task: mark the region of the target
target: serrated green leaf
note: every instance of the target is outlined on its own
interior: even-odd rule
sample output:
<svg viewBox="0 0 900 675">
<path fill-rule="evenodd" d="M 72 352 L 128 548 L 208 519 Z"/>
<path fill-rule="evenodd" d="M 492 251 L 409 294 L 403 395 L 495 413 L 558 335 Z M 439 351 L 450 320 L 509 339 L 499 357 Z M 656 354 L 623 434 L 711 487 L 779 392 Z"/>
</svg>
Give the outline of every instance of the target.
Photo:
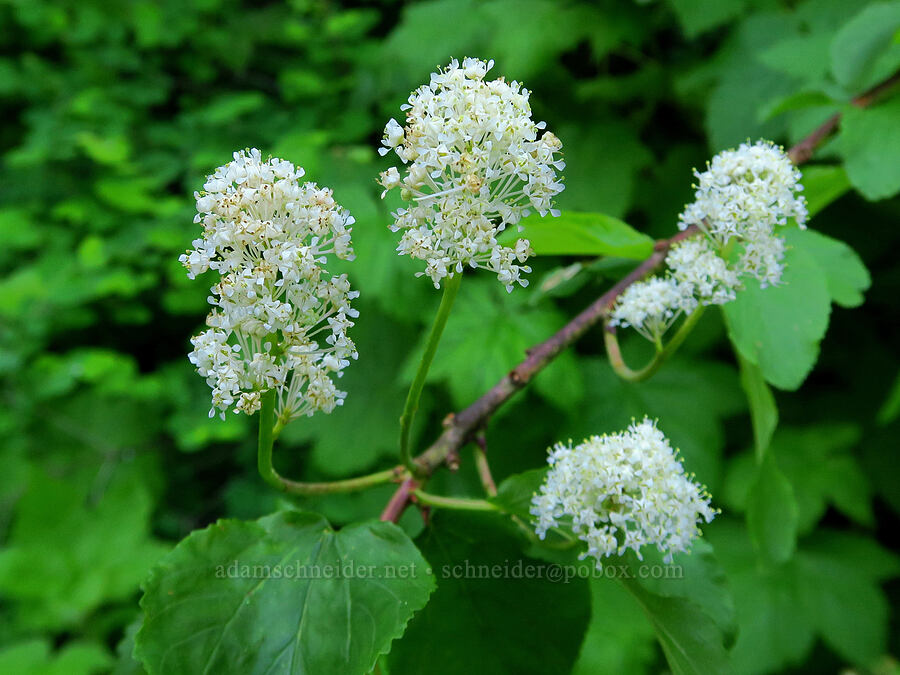
<svg viewBox="0 0 900 675">
<path fill-rule="evenodd" d="M 866 7 L 842 27 L 835 36 L 830 48 L 831 62 L 831 70 L 838 82 L 847 87 L 862 85 L 877 66 L 880 58 L 891 55 L 885 53 L 898 48 L 892 44 L 895 33 L 900 27 L 900 2 L 875 2 Z M 897 59 L 900 52 L 895 51 L 893 59 Z"/>
<path fill-rule="evenodd" d="M 841 118 L 841 133 L 838 139 L 838 149 L 844 160 L 848 176 L 854 187 L 866 198 L 873 201 L 888 198 L 900 191 L 900 162 L 895 161 L 900 153 L 900 96 L 895 96 L 882 103 L 866 109 L 849 107 Z"/>
<path fill-rule="evenodd" d="M 639 603 L 652 623 L 669 665 L 674 675 L 724 675 L 733 672 L 728 654 L 725 649 L 723 633 L 709 616 L 693 603 L 682 598 L 661 596 L 650 592 L 634 580 L 623 581 L 626 588 Z"/>
<path fill-rule="evenodd" d="M 552 564 L 525 557 L 520 553 L 520 543 L 500 515 L 440 513 L 421 539 L 420 546 L 438 578 L 438 589 L 425 609 L 414 617 L 403 639 L 393 647 L 388 658 L 391 673 L 440 675 L 514 673 L 542 675 L 568 672 L 576 659 L 590 613 L 587 580 L 572 577 L 566 583 L 550 581 Z M 437 630 L 444 639 L 432 639 Z M 538 644 L 540 650 L 523 647 Z"/>
<path fill-rule="evenodd" d="M 831 299 L 826 275 L 812 254 L 804 249 L 800 243 L 794 244 L 799 231 L 789 230 L 785 236 L 789 246 L 784 259 L 785 271 L 780 285 L 763 289 L 753 280 L 748 281 L 745 289 L 739 292 L 736 300 L 722 307 L 727 320 L 729 337 L 744 358 L 760 367 L 762 374 L 768 382 L 781 389 L 791 390 L 799 388 L 818 358 L 819 342 L 825 334 L 829 320 Z"/>
<path fill-rule="evenodd" d="M 225 520 L 190 535 L 156 566 L 144 586 L 144 623 L 137 635 L 135 652 L 152 675 L 176 672 L 257 675 L 276 672 L 296 675 L 309 672 L 342 675 L 369 673 L 377 657 L 389 649 L 392 641 L 401 635 L 411 616 L 425 605 L 435 583 L 424 559 L 404 532 L 390 522 L 357 523 L 335 532 L 321 516 L 286 510 L 253 522 Z"/>
<path fill-rule="evenodd" d="M 751 487 L 748 501 L 747 524 L 755 545 L 763 559 L 775 563 L 782 563 L 791 558 L 796 547 L 798 513 L 796 500 L 791 484 L 778 467 L 772 454 L 768 452 L 758 468 L 756 479 Z"/>
<path fill-rule="evenodd" d="M 509 228 L 498 240 L 509 246 L 520 238 L 528 239 L 537 255 L 613 256 L 639 260 L 645 259 L 652 253 L 654 242 L 650 237 L 635 230 L 623 221 L 601 213 L 590 213 L 563 211 L 559 217 L 542 217 L 538 214 L 532 214 L 521 221 L 522 231 L 517 232 L 515 227 Z"/>
<path fill-rule="evenodd" d="M 669 569 L 678 574 L 664 574 L 656 578 L 651 574 L 639 575 L 640 583 L 645 589 L 658 595 L 669 597 L 679 597 L 692 602 L 711 618 L 720 630 L 727 645 L 733 642 L 736 629 L 734 604 L 726 575 L 718 561 L 711 545 L 705 539 L 696 539 L 688 552 L 675 554 Z M 641 551 L 644 559 L 641 564 L 653 572 L 655 566 L 662 568 L 666 566 L 664 555 L 650 546 Z"/>
<path fill-rule="evenodd" d="M 804 230 L 793 234 L 792 245 L 801 247 L 815 258 L 821 269 L 825 272 L 828 290 L 834 303 L 844 307 L 856 307 L 862 304 L 864 299 L 863 293 L 871 286 L 871 278 L 865 266 L 857 254 L 847 244 L 812 230 Z"/>
<path fill-rule="evenodd" d="M 896 576 L 900 570 L 897 557 L 865 537 L 820 529 L 812 538 L 805 539 L 793 559 L 781 566 L 761 568 L 756 564 L 746 532 L 733 520 L 722 518 L 713 522 L 707 532 L 726 571 L 734 591 L 739 627 L 737 641 L 731 655 L 739 672 L 777 672 L 801 662 L 811 650 L 816 634 L 821 635 L 827 644 L 848 661 L 863 664 L 871 663 L 884 653 L 888 622 L 888 609 L 879 582 Z"/>
</svg>

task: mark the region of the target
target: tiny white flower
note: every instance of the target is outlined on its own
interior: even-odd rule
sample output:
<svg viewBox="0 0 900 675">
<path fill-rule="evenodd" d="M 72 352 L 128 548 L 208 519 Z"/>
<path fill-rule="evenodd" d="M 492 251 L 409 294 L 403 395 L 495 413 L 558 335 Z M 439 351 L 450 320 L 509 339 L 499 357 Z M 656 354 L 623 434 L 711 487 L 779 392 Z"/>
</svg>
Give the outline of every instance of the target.
<svg viewBox="0 0 900 675">
<path fill-rule="evenodd" d="M 557 443 L 551 451 L 548 460 L 550 468 L 539 492 L 534 495 L 530 512 L 536 520 L 536 532 L 543 539 L 550 528 L 568 526 L 588 547 L 582 557 L 595 557 L 598 570 L 602 568 L 602 559 L 632 549 L 640 560 L 642 546 L 654 545 L 670 563 L 672 554 L 689 550 L 694 539 L 700 535 L 698 523 L 711 521 L 718 512 L 711 507 L 709 494 L 689 476 L 667 439 L 651 420 L 645 418 L 641 423 L 634 423 L 624 432 L 600 437 L 593 436 L 578 445 Z"/>
</svg>

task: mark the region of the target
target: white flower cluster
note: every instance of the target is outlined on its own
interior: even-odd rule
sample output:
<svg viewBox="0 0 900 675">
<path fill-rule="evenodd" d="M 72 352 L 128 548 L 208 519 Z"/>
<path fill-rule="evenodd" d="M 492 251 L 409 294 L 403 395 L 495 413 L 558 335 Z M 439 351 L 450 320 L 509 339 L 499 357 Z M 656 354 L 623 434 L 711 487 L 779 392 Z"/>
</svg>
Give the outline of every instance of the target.
<svg viewBox="0 0 900 675">
<path fill-rule="evenodd" d="M 666 438 L 653 421 L 646 418 L 642 422 L 633 424 L 624 432 L 600 437 L 594 436 L 575 446 L 560 443 L 553 448 L 548 459 L 550 466 L 545 482 L 532 501 L 531 513 L 536 519 L 536 532 L 543 539 L 550 528 L 568 526 L 589 546 L 581 557 L 594 556 L 600 569 L 604 557 L 623 554 L 630 547 L 641 560 L 641 546 L 655 545 L 669 563 L 673 553 L 687 551 L 699 533 L 698 521 L 710 522 L 718 512 L 710 506 L 710 496 L 684 472 L 683 466 Z"/>
<path fill-rule="evenodd" d="M 752 144 L 743 144 L 736 150 L 725 151 L 714 157 L 706 172 L 694 172 L 699 182 L 696 188 L 695 201 L 687 206 L 679 218 L 680 230 L 695 224 L 703 235 L 683 241 L 672 247 L 666 258 L 668 272 L 664 278 L 655 278 L 633 285 L 619 299 L 611 314 L 611 325 L 633 327 L 650 340 L 657 341 L 682 313 L 689 314 L 701 305 L 723 304 L 734 300 L 744 277 L 751 276 L 759 280 L 762 287 L 779 283 L 783 272 L 784 240 L 776 231 L 776 226 L 785 226 L 791 217 L 801 228 L 805 226 L 808 214 L 805 200 L 801 194 L 800 173 L 781 148 L 766 140 Z"/>
<path fill-rule="evenodd" d="M 250 414 L 258 410 L 263 391 L 278 390 L 277 416 L 282 422 L 320 410 L 330 413 L 346 396 L 335 387 L 332 376 L 341 372 L 358 353 L 346 332 L 358 314 L 349 304 L 359 293 L 351 290 L 346 275 L 330 276 L 324 267 L 330 254 L 352 261 L 351 234 L 352 217 L 334 201 L 331 190 L 302 182 L 304 170 L 278 158 L 262 160 L 259 150 L 235 152 L 233 161 L 221 167 L 208 177 L 202 192 L 195 193 L 198 212 L 194 222 L 203 224 L 203 234 L 180 259 L 191 278 L 211 268 L 222 276 L 208 299 L 213 308 L 206 321 L 209 329 L 191 339 L 194 349 L 188 357 L 212 388 L 211 418 L 218 409 L 223 420 L 228 409 Z"/>
<path fill-rule="evenodd" d="M 678 318 L 683 308 L 682 290 L 673 278 L 653 278 L 631 284 L 620 297 L 611 315 L 611 325 L 633 326 L 640 334 L 649 340 L 656 342 Z"/>
<path fill-rule="evenodd" d="M 739 273 L 754 276 L 764 285 L 779 283 L 783 270 L 781 263 L 785 242 L 776 232 L 776 226 L 785 226 L 791 217 L 802 229 L 808 217 L 806 201 L 802 194 L 801 173 L 791 162 L 782 148 L 766 140 L 752 144 L 744 143 L 736 150 L 725 151 L 714 157 L 705 172 L 694 172 L 698 180 L 694 202 L 686 207 L 679 219 L 679 226 L 682 230 L 693 224 L 701 229 L 720 252 L 734 239 L 742 243 L 742 253 L 738 267 Z"/>
<path fill-rule="evenodd" d="M 414 91 L 403 108 L 406 112 L 406 127 L 392 119 L 386 124 L 381 155 L 393 150 L 407 167 L 403 177 L 395 166 L 382 173 L 379 180 L 386 192 L 398 186 L 408 206 L 394 213 L 393 231 L 404 230 L 397 252 L 425 261 L 425 272 L 438 288 L 442 279 L 462 272 L 465 266 L 493 271 L 510 292 L 516 282 L 524 286 L 528 283 L 520 276 L 531 271 L 524 263 L 532 252 L 527 240 L 519 239 L 514 248 L 498 245 L 497 237 L 507 226 L 517 224 L 532 208 L 542 215 L 558 215 L 551 202 L 564 187 L 557 174 L 565 165 L 560 156 L 561 140 L 545 129 L 545 123 L 532 121 L 528 91 L 515 81 L 484 80 L 493 63 L 467 57 L 461 65 L 454 59 L 447 68 L 431 75 L 430 83 Z"/>
</svg>

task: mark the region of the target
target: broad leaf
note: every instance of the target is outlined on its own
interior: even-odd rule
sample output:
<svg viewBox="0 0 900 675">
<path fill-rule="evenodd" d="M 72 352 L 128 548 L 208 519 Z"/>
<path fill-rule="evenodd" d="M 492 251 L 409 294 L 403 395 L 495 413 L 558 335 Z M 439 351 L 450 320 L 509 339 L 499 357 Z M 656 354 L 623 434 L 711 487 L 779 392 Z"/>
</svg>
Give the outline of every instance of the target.
<svg viewBox="0 0 900 675">
<path fill-rule="evenodd" d="M 895 161 L 900 154 L 900 97 L 894 96 L 883 103 L 864 109 L 849 107 L 841 119 L 841 134 L 838 139 L 838 149 L 843 157 L 848 175 L 855 188 L 866 198 L 873 201 L 888 198 L 900 191 L 900 162 Z"/>
<path fill-rule="evenodd" d="M 254 522 L 225 520 L 190 535 L 153 570 L 143 589 L 144 624 L 137 635 L 135 653 L 153 674 L 208 672 L 245 675 L 314 673 L 347 675 L 367 673 L 404 629 L 412 614 L 424 606 L 435 584 L 426 563 L 408 537 L 392 523 L 374 522 L 358 523 L 335 532 L 320 515 L 285 510 Z"/>
<path fill-rule="evenodd" d="M 414 618 L 402 640 L 394 646 L 389 656 L 391 673 L 441 675 L 515 673 L 524 675 L 569 672 L 577 656 L 590 614 L 587 580 L 553 575 L 563 571 L 559 566 L 522 556 L 519 539 L 512 535 L 503 518 L 494 514 L 483 515 L 441 513 L 421 539 L 420 546 L 438 577 L 438 588 L 427 607 Z"/>
<path fill-rule="evenodd" d="M 509 245 L 519 238 L 528 239 L 536 255 L 612 256 L 640 260 L 649 256 L 653 250 L 653 239 L 637 231 L 619 219 L 600 213 L 590 213 L 563 211 L 559 217 L 543 216 L 533 214 L 519 222 L 522 230 L 517 232 L 515 227 L 509 228 L 500 238 L 501 243 Z"/>
<path fill-rule="evenodd" d="M 738 670 L 746 673 L 783 672 L 787 666 L 799 664 L 810 651 L 817 634 L 844 659 L 861 664 L 871 663 L 885 652 L 889 609 L 878 583 L 896 576 L 900 570 L 897 557 L 864 537 L 820 530 L 813 538 L 805 539 L 793 559 L 781 566 L 760 568 L 745 529 L 735 520 L 722 517 L 708 526 L 706 535 L 713 543 L 734 591 L 739 628 L 732 657 Z"/>
<path fill-rule="evenodd" d="M 812 230 L 794 232 L 792 238 L 793 245 L 801 247 L 815 258 L 826 277 L 827 287 L 834 303 L 844 307 L 856 307 L 864 302 L 863 292 L 871 286 L 871 278 L 865 266 L 857 254 L 845 243 Z"/>
<path fill-rule="evenodd" d="M 682 598 L 661 596 L 650 592 L 634 580 L 624 581 L 626 587 L 644 610 L 652 624 L 674 675 L 708 675 L 712 673 L 723 675 L 733 672 L 724 645 L 724 636 L 721 630 L 710 617 L 691 601 Z"/>
<path fill-rule="evenodd" d="M 539 489 L 547 474 L 547 468 L 541 468 L 528 471 L 508 477 L 499 485 L 497 495 L 490 499 L 506 513 L 530 520 L 530 508 L 533 496 Z"/>
<path fill-rule="evenodd" d="M 894 36 L 900 28 L 900 2 L 876 2 L 869 5 L 841 28 L 835 36 L 830 48 L 832 72 L 839 83 L 847 87 L 862 86 L 869 84 L 868 77 L 876 70 L 888 71 L 900 62 L 900 45 L 894 44 Z"/>
<path fill-rule="evenodd" d="M 789 246 L 784 259 L 785 270 L 782 282 L 777 286 L 761 289 L 755 281 L 750 280 L 735 301 L 723 306 L 730 338 L 743 357 L 759 366 L 766 380 L 777 387 L 790 390 L 798 388 L 810 371 L 818 358 L 819 342 L 824 335 L 828 324 L 831 300 L 826 275 L 811 252 L 806 251 L 797 239 L 798 231 L 791 230 L 786 235 Z"/>
</svg>

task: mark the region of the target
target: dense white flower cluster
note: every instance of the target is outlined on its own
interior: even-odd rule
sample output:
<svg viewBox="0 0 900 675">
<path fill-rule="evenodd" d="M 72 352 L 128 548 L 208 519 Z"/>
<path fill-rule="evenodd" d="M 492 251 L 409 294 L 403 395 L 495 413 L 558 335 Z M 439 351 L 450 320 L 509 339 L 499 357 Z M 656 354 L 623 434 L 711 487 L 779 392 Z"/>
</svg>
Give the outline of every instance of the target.
<svg viewBox="0 0 900 675">
<path fill-rule="evenodd" d="M 274 388 L 278 393 L 277 416 L 282 422 L 320 410 L 329 412 L 342 403 L 345 395 L 335 387 L 332 376 L 338 375 L 358 353 L 347 333 L 358 313 L 349 302 L 359 294 L 351 289 L 346 275 L 330 276 L 324 268 L 329 255 L 352 260 L 351 229 L 354 219 L 334 201 L 331 190 L 302 182 L 304 170 L 276 157 L 264 161 L 257 149 L 234 153 L 233 161 L 217 169 L 196 195 L 198 214 L 194 221 L 203 225 L 203 234 L 180 259 L 191 278 L 211 268 L 222 276 L 208 299 L 213 308 L 206 321 L 209 329 L 191 339 L 194 349 L 188 357 L 212 388 L 211 418 L 218 409 L 223 420 L 228 409 L 250 414 L 259 409 L 261 394 Z"/>
<path fill-rule="evenodd" d="M 801 174 L 781 148 L 766 140 L 752 144 L 744 143 L 736 150 L 725 151 L 713 158 L 705 172 L 694 172 L 699 182 L 696 188 L 695 201 L 687 206 L 679 218 L 680 230 L 695 224 L 702 234 L 674 245 L 666 257 L 668 272 L 664 279 L 654 278 L 631 287 L 618 300 L 611 314 L 611 325 L 632 326 L 649 339 L 657 341 L 680 314 L 690 314 L 700 305 L 723 304 L 734 300 L 744 277 L 755 277 L 763 287 L 779 283 L 783 273 L 784 240 L 777 232 L 777 227 L 786 225 L 791 218 L 801 227 L 805 227 L 808 213 L 800 182 Z M 629 293 L 634 286 L 640 286 L 637 292 Z M 659 297 L 650 297 L 654 289 Z"/>
<path fill-rule="evenodd" d="M 683 310 L 684 300 L 681 287 L 673 278 L 653 278 L 631 284 L 620 297 L 610 316 L 610 324 L 614 326 L 632 327 L 649 340 L 656 342 L 677 319 Z"/>
<path fill-rule="evenodd" d="M 403 109 L 407 112 L 405 127 L 393 119 L 386 124 L 381 155 L 393 150 L 407 167 L 403 176 L 395 166 L 381 173 L 379 181 L 386 191 L 399 187 L 408 206 L 394 213 L 393 231 L 404 231 L 397 252 L 425 261 L 425 272 L 438 288 L 442 279 L 463 271 L 465 265 L 494 272 L 510 292 L 515 283 L 528 284 L 520 275 L 531 271 L 524 263 L 532 252 L 527 240 L 520 239 L 513 249 L 499 245 L 496 238 L 508 225 L 516 225 L 532 208 L 542 215 L 559 213 L 552 206 L 553 198 L 565 188 L 556 173 L 564 168 L 560 139 L 545 129 L 545 123 L 532 121 L 528 91 L 519 83 L 484 79 L 494 62 L 468 58 L 461 65 L 455 59 L 444 69 L 431 75 L 430 82 L 413 92 Z"/>
<path fill-rule="evenodd" d="M 744 143 L 736 150 L 725 151 L 715 156 L 704 173 L 694 172 L 698 180 L 694 202 L 687 206 L 679 219 L 679 227 L 683 229 L 696 224 L 721 252 L 734 239 L 742 243 L 743 249 L 738 269 L 740 274 L 753 275 L 765 285 L 778 283 L 781 278 L 784 241 L 776 232 L 776 227 L 785 225 L 791 217 L 802 228 L 809 217 L 805 198 L 799 194 L 802 189 L 800 172 L 792 163 L 782 148 L 767 141 L 759 141 L 753 144 Z"/>
<path fill-rule="evenodd" d="M 552 450 L 548 459 L 550 466 L 545 482 L 532 501 L 531 513 L 536 519 L 536 532 L 543 539 L 550 528 L 570 525 L 575 534 L 589 546 L 582 557 L 593 556 L 601 569 L 603 557 L 622 554 L 630 547 L 641 560 L 641 547 L 654 544 L 669 563 L 673 553 L 687 551 L 699 533 L 698 521 L 710 522 L 718 512 L 711 507 L 709 494 L 684 473 L 683 466 L 666 438 L 653 421 L 645 418 L 641 423 L 633 423 L 625 432 L 599 437 L 595 435 L 578 445 L 558 443 Z"/>
</svg>

